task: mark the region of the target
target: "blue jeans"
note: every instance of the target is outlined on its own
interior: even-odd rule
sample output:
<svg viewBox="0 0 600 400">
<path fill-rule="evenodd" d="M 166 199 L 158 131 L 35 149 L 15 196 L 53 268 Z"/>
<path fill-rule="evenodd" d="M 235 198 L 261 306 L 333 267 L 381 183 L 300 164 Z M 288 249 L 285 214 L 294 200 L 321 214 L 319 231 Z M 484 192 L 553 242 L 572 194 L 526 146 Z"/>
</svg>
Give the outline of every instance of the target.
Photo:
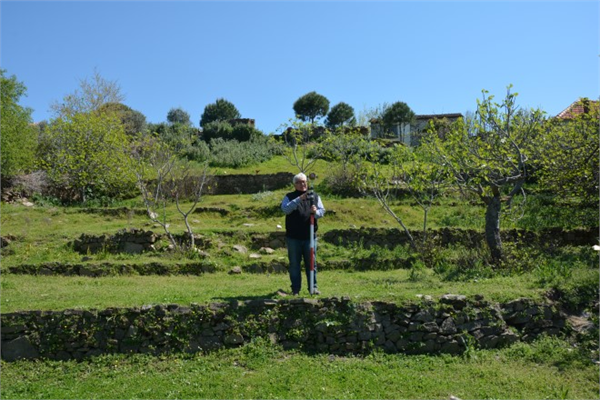
<svg viewBox="0 0 600 400">
<path fill-rule="evenodd" d="M 310 289 L 310 240 L 300 240 L 287 237 L 286 238 L 289 262 L 289 271 L 292 293 L 299 293 L 302 285 L 301 268 L 302 259 L 304 259 L 304 263 L 307 283 Z M 314 281 L 314 288 L 317 288 L 317 264 L 316 260 L 317 248 L 317 241 L 315 237 L 315 258 Z"/>
</svg>

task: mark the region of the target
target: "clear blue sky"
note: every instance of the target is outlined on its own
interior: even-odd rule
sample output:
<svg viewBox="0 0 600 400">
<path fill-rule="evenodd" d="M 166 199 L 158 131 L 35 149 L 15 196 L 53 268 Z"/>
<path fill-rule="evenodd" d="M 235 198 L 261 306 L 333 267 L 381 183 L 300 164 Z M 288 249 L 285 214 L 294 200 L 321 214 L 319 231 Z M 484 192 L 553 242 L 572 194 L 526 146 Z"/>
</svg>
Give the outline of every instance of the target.
<svg viewBox="0 0 600 400">
<path fill-rule="evenodd" d="M 165 122 L 168 111 L 176 106 L 188 111 L 196 127 L 205 106 L 222 97 L 234 103 L 244 118 L 254 118 L 258 128 L 268 134 L 293 117 L 292 103 L 307 92 L 316 91 L 329 99 L 332 106 L 342 101 L 351 105 L 357 114 L 386 102 L 405 101 L 416 114 L 448 113 L 473 111 L 483 88 L 500 100 L 511 83 L 521 106 L 540 108 L 554 116 L 580 97 L 599 98 L 600 1 L 462 1 L 382 1 L 378 2 L 340 1 L 264 1 L 260 2 L 156 1 L 104 2 L 0 1 L 0 66 L 27 86 L 28 94 L 20 103 L 33 109 L 33 121 L 50 120 L 49 104 L 76 90 L 80 79 L 90 77 L 96 68 L 104 78 L 118 81 L 126 98 L 124 103 L 146 115 L 148 122 Z"/>
</svg>

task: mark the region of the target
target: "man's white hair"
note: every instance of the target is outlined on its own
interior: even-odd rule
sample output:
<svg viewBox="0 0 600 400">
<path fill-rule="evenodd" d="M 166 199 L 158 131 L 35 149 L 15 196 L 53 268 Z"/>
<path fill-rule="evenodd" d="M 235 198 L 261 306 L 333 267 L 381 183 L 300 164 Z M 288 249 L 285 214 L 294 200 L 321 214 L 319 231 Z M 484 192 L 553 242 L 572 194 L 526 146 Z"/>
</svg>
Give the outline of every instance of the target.
<svg viewBox="0 0 600 400">
<path fill-rule="evenodd" d="M 298 180 L 302 180 L 307 181 L 307 176 L 303 173 L 299 173 L 293 177 L 293 183 L 295 184 Z"/>
</svg>

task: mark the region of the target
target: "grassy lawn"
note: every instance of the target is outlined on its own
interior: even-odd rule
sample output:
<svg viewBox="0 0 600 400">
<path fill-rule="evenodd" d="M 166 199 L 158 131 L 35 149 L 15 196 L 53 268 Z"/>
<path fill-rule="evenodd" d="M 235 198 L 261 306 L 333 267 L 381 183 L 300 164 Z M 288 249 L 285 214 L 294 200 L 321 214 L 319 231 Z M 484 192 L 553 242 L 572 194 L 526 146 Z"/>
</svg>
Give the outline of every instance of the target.
<svg viewBox="0 0 600 400">
<path fill-rule="evenodd" d="M 262 341 L 256 341 L 244 347 L 220 351 L 205 355 L 174 355 L 165 357 L 109 355 L 82 362 L 59 362 L 51 361 L 2 363 L 3 398 L 45 398 L 49 399 L 106 398 L 211 398 L 220 399 L 283 398 L 298 399 L 307 398 L 322 399 L 337 398 L 360 399 L 374 398 L 447 399 L 451 394 L 460 398 L 493 399 L 598 399 L 598 368 L 591 363 L 582 363 L 572 356 L 569 347 L 561 340 L 545 338 L 531 345 L 517 344 L 507 349 L 488 351 L 474 350 L 462 356 L 411 356 L 374 353 L 365 357 L 339 357 L 286 351 Z"/>
<path fill-rule="evenodd" d="M 2 300 L 2 312 L 12 312 L 20 310 L 60 310 L 69 308 L 100 309 L 111 307 L 127 307 L 154 304 L 189 304 L 194 302 L 201 304 L 238 299 L 267 298 L 279 298 L 276 292 L 280 289 L 289 291 L 289 279 L 287 274 L 253 274 L 229 275 L 223 271 L 196 276 L 120 276 L 97 278 L 61 276 L 40 276 L 5 274 L 1 276 Z M 448 293 L 468 295 L 482 294 L 486 299 L 501 302 L 521 297 L 540 299 L 543 295 L 544 289 L 533 283 L 534 278 L 530 273 L 517 277 L 497 277 L 467 282 L 444 282 L 428 270 L 418 279 L 411 278 L 409 270 L 359 272 L 323 271 L 318 274 L 321 297 L 348 296 L 355 302 L 374 300 L 400 303 L 417 299 L 417 295 L 429 295 L 435 298 Z M 306 286 L 301 295 L 308 296 Z"/>
</svg>

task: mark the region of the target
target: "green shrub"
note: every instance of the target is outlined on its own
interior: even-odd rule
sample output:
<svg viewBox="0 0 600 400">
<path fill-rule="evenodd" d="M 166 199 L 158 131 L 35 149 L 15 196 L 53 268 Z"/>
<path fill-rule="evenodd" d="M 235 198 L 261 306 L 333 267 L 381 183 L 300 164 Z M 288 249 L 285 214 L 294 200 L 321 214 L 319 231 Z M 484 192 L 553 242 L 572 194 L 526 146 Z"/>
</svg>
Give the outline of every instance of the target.
<svg viewBox="0 0 600 400">
<path fill-rule="evenodd" d="M 237 140 L 240 142 L 246 142 L 264 135 L 262 133 L 262 132 L 251 126 L 244 124 L 237 124 L 233 126 L 231 134 L 231 139 Z"/>
<path fill-rule="evenodd" d="M 507 356 L 515 360 L 526 361 L 538 364 L 542 364 L 553 365 L 562 370 L 569 367 L 580 367 L 588 361 L 583 357 L 582 353 L 572 346 L 566 341 L 560 338 L 543 335 L 530 344 L 522 342 L 515 344 L 505 351 Z"/>
<path fill-rule="evenodd" d="M 240 142 L 236 140 L 225 140 L 221 138 L 211 139 L 210 144 L 211 153 L 210 164 L 213 167 L 220 167 L 237 168 L 260 163 L 268 160 L 280 152 L 280 147 L 266 137 L 262 136 L 253 138 L 247 142 Z"/>
<path fill-rule="evenodd" d="M 596 269 L 591 269 L 587 270 L 578 270 L 577 273 L 572 273 L 569 279 L 562 280 L 555 282 L 554 286 L 555 290 L 559 293 L 561 304 L 572 311 L 579 311 L 591 306 L 599 297 L 599 289 L 598 285 L 599 279 L 599 271 Z"/>
<path fill-rule="evenodd" d="M 195 142 L 189 145 L 182 150 L 182 156 L 190 160 L 199 162 L 203 162 L 209 160 L 211 155 L 209 145 L 205 142 L 201 140 L 196 140 Z"/>
<path fill-rule="evenodd" d="M 206 143 L 210 143 L 212 140 L 217 139 L 229 140 L 233 138 L 233 127 L 228 122 L 218 121 L 214 121 L 207 124 L 203 127 L 202 138 Z"/>
</svg>

